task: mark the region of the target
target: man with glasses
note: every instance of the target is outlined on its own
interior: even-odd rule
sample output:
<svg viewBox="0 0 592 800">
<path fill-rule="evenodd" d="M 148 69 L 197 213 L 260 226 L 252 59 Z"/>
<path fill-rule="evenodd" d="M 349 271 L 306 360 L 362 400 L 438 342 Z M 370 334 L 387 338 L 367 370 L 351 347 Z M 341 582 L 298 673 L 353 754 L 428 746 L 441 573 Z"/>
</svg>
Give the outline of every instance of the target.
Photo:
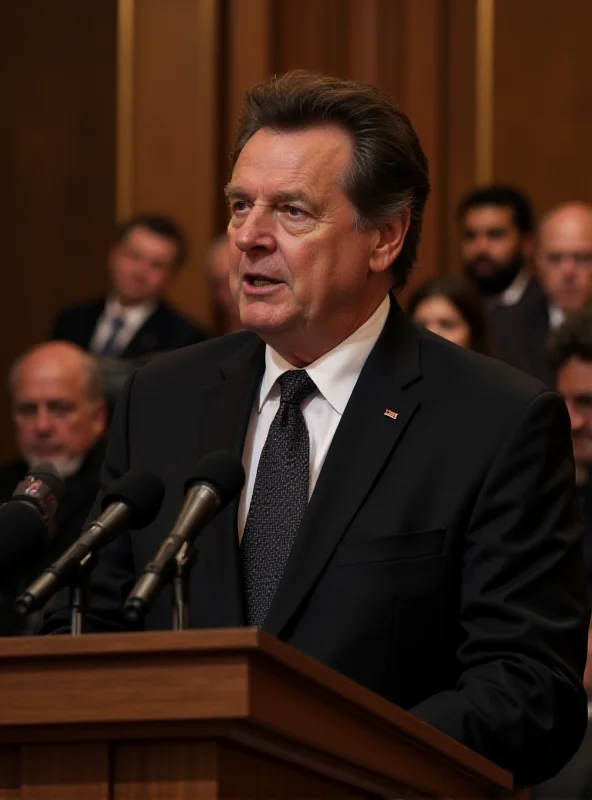
<svg viewBox="0 0 592 800">
<path fill-rule="evenodd" d="M 592 299 L 592 206 L 573 202 L 559 206 L 546 214 L 541 221 L 537 236 L 535 251 L 536 270 L 542 291 L 534 294 L 518 306 L 496 309 L 493 322 L 499 357 L 551 385 L 555 383 L 554 371 L 547 357 L 545 346 L 549 332 L 559 327 L 568 314 L 581 310 Z"/>
</svg>

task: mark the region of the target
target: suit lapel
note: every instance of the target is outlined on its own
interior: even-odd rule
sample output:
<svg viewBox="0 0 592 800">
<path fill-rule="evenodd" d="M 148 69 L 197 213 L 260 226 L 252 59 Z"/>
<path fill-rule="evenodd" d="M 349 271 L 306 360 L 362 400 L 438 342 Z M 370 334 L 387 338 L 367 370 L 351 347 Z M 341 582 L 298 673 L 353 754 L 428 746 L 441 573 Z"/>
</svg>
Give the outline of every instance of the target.
<svg viewBox="0 0 592 800">
<path fill-rule="evenodd" d="M 228 361 L 221 365 L 222 378 L 220 382 L 208 388 L 200 401 L 201 415 L 200 450 L 203 454 L 220 449 L 232 452 L 240 459 L 255 398 L 264 369 L 264 346 L 260 339 L 255 337 Z M 208 545 L 202 552 L 198 541 L 197 547 L 209 567 L 212 576 L 214 599 L 218 607 L 221 626 L 240 626 L 245 624 L 244 597 L 240 563 L 237 518 L 240 497 L 221 512 L 209 528 Z"/>
<path fill-rule="evenodd" d="M 334 437 L 294 544 L 283 576 L 269 611 L 264 629 L 275 636 L 279 635 L 315 583 L 345 532 L 354 515 L 370 491 L 381 469 L 393 450 L 419 406 L 415 395 L 405 390 L 420 377 L 419 358 L 419 337 L 394 300 L 383 332 L 365 365 Z"/>
<path fill-rule="evenodd" d="M 89 349 L 98 324 L 101 317 L 104 312 L 107 300 L 103 299 L 102 301 L 98 301 L 89 308 L 85 310 L 82 316 L 81 323 L 79 328 L 72 340 L 84 349 Z"/>
</svg>

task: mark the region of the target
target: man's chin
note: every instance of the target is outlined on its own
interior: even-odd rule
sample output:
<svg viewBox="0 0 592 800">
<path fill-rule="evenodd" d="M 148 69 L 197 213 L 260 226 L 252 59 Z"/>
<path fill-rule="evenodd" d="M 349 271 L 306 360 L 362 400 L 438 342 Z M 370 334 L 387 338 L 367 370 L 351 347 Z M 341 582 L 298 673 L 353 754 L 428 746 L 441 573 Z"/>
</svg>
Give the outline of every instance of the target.
<svg viewBox="0 0 592 800">
<path fill-rule="evenodd" d="M 30 469 L 35 469 L 48 464 L 52 466 L 58 473 L 61 477 L 65 478 L 70 476 L 77 472 L 80 467 L 82 458 L 73 458 L 63 454 L 43 455 L 36 453 L 34 454 L 25 455 L 25 459 Z"/>
<path fill-rule="evenodd" d="M 261 335 L 267 334 L 271 335 L 281 333 L 290 327 L 290 319 L 285 314 L 277 313 L 277 310 L 267 307 L 261 307 L 257 308 L 251 305 L 245 309 L 242 308 L 240 318 L 242 327 Z"/>
</svg>

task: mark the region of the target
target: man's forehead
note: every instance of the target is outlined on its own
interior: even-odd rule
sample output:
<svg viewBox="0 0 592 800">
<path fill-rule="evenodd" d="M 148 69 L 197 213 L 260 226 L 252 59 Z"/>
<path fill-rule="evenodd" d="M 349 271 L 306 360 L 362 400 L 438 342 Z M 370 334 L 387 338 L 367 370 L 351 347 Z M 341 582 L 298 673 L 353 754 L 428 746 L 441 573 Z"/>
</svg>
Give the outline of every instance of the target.
<svg viewBox="0 0 592 800">
<path fill-rule="evenodd" d="M 84 377 L 75 372 L 48 369 L 47 371 L 39 370 L 29 374 L 24 373 L 17 377 L 15 390 L 17 398 L 24 397 L 38 398 L 44 400 L 51 398 L 58 399 L 73 398 L 84 392 Z"/>
<path fill-rule="evenodd" d="M 582 225 L 576 222 L 573 223 L 565 222 L 561 224 L 544 226 L 539 235 L 539 242 L 542 249 L 560 249 L 563 247 L 580 246 L 592 249 L 592 225 L 588 226 Z"/>
<path fill-rule="evenodd" d="M 334 179 L 348 167 L 351 158 L 352 148 L 348 135 L 335 126 L 319 126 L 299 131 L 274 131 L 264 128 L 259 130 L 248 140 L 238 158 L 234 168 L 231 183 L 235 184 L 258 177 L 279 181 L 314 183 Z"/>
<path fill-rule="evenodd" d="M 574 355 L 570 357 L 558 371 L 557 381 L 559 390 L 563 394 L 588 393 L 592 393 L 592 363 Z"/>
<path fill-rule="evenodd" d="M 511 207 L 492 204 L 488 205 L 478 206 L 468 209 L 465 215 L 464 221 L 466 226 L 476 226 L 507 225 L 513 223 L 513 213 Z"/>
</svg>

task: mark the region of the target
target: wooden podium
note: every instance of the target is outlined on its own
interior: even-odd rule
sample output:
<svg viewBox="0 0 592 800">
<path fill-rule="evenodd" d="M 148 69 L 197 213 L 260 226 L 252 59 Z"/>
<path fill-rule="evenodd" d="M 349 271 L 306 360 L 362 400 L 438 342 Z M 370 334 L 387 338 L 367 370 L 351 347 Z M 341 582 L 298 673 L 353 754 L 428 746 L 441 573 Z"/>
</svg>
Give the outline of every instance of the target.
<svg viewBox="0 0 592 800">
<path fill-rule="evenodd" d="M 212 800 L 216 798 L 416 798 L 423 797 L 478 798 L 523 796 L 512 790 L 511 775 L 371 692 L 265 634 L 249 629 L 0 639 L 0 800 Z"/>
</svg>

